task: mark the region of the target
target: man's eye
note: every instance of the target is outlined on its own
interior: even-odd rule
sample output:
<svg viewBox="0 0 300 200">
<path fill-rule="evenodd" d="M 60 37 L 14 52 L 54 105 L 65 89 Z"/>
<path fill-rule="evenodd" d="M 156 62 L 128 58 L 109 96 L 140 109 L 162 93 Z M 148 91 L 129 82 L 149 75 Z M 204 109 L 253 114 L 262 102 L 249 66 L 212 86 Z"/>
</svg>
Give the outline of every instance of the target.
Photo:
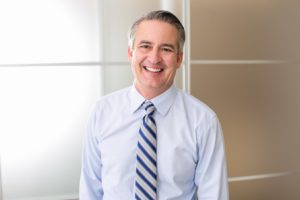
<svg viewBox="0 0 300 200">
<path fill-rule="evenodd" d="M 150 45 L 141 45 L 140 48 L 142 48 L 146 49 L 150 48 Z"/>
<path fill-rule="evenodd" d="M 170 48 L 163 48 L 163 51 L 170 52 L 172 52 L 174 50 Z"/>
</svg>

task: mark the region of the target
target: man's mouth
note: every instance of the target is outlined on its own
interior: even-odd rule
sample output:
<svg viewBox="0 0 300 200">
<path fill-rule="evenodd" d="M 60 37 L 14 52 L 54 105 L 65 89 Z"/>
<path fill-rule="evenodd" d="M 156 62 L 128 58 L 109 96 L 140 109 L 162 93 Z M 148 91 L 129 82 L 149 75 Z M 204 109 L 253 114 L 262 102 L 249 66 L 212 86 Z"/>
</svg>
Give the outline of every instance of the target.
<svg viewBox="0 0 300 200">
<path fill-rule="evenodd" d="M 144 69 L 151 72 L 156 73 L 162 72 L 164 70 L 161 68 L 156 68 L 145 66 L 143 66 Z"/>
</svg>

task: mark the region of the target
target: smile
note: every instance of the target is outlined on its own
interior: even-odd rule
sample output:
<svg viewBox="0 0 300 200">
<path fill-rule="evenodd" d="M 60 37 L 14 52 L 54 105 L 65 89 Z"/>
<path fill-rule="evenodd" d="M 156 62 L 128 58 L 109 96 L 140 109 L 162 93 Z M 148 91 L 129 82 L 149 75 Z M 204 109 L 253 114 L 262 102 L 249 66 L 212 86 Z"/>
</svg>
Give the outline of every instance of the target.
<svg viewBox="0 0 300 200">
<path fill-rule="evenodd" d="M 143 67 L 144 69 L 148 71 L 156 73 L 161 72 L 164 70 L 160 68 L 155 68 L 144 66 Z"/>
</svg>

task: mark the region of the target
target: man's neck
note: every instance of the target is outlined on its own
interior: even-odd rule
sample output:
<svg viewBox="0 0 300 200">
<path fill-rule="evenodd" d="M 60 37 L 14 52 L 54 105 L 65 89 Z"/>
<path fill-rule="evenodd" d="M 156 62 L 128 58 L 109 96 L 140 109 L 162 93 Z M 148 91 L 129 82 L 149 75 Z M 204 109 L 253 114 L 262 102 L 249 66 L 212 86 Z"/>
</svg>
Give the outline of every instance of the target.
<svg viewBox="0 0 300 200">
<path fill-rule="evenodd" d="M 161 90 L 158 88 L 139 88 L 135 83 L 134 85 L 136 89 L 146 100 L 150 100 L 160 95 L 169 89 L 171 86 L 167 87 L 169 88 L 161 89 Z"/>
</svg>

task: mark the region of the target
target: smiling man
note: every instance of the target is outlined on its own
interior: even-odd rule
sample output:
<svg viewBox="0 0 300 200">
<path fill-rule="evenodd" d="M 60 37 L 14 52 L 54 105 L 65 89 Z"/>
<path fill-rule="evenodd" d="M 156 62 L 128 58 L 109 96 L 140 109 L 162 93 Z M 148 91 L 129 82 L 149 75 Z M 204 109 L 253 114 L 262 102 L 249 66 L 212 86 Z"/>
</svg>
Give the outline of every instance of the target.
<svg viewBox="0 0 300 200">
<path fill-rule="evenodd" d="M 131 39 L 134 40 L 128 50 L 128 57 L 132 64 L 132 68 L 135 78 L 135 84 L 136 88 L 146 99 L 150 99 L 166 91 L 172 84 L 177 70 L 181 66 L 183 55 L 182 50 L 178 48 L 178 30 L 172 24 L 157 20 L 144 20 L 136 28 L 135 37 Z"/>
<path fill-rule="evenodd" d="M 216 115 L 206 104 L 176 88 L 173 83 L 176 72 L 180 67 L 183 59 L 183 47 L 185 39 L 184 28 L 178 19 L 170 12 L 160 10 L 151 12 L 137 20 L 132 26 L 129 32 L 129 39 L 128 56 L 134 76 L 134 84 L 130 87 L 102 97 L 96 104 L 89 121 L 83 147 L 83 154 L 80 187 L 80 200 L 117 200 L 121 199 L 154 200 L 187 200 L 194 199 L 196 195 L 199 200 L 228 200 L 228 190 L 226 166 L 223 137 L 221 127 Z"/>
</svg>

